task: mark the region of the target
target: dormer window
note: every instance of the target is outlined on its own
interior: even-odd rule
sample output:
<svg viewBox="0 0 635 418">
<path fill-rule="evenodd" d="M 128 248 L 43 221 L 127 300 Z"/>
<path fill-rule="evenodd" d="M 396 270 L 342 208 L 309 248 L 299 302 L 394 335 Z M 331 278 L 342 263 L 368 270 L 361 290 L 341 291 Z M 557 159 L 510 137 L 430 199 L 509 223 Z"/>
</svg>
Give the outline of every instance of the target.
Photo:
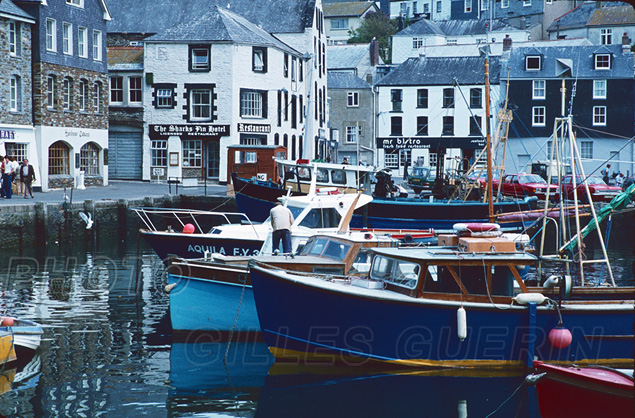
<svg viewBox="0 0 635 418">
<path fill-rule="evenodd" d="M 605 69 L 610 69 L 611 67 L 611 55 L 609 54 L 597 54 L 594 56 L 595 68 L 596 70 Z"/>
<path fill-rule="evenodd" d="M 528 71 L 541 71 L 542 57 L 538 55 L 535 56 L 526 56 L 525 59 L 525 70 Z"/>
</svg>

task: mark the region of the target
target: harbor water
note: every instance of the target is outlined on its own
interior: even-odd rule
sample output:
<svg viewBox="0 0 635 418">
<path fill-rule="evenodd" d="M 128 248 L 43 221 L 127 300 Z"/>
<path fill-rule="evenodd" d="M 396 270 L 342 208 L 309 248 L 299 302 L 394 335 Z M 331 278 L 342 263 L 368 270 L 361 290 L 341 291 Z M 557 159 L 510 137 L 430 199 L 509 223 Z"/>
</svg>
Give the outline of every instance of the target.
<svg viewBox="0 0 635 418">
<path fill-rule="evenodd" d="M 0 312 L 40 322 L 44 327 L 44 337 L 40 348 L 33 357 L 5 367 L 0 375 L 0 415 L 6 417 L 413 417 L 540 417 L 535 388 L 525 383 L 523 373 L 508 375 L 494 371 L 423 371 L 382 369 L 353 366 L 304 366 L 293 364 L 276 364 L 259 336 L 245 336 L 230 343 L 210 335 L 173 336 L 170 327 L 163 264 L 132 230 L 126 236 L 106 231 L 99 237 L 77 239 L 70 235 L 48 243 L 44 249 L 22 248 L 0 253 Z M 621 285 L 632 285 L 635 254 L 635 211 L 614 216 L 608 249 L 616 281 Z M 598 249 L 596 239 L 586 240 L 586 257 L 596 256 Z M 603 273 L 598 266 L 589 275 L 596 278 Z"/>
</svg>

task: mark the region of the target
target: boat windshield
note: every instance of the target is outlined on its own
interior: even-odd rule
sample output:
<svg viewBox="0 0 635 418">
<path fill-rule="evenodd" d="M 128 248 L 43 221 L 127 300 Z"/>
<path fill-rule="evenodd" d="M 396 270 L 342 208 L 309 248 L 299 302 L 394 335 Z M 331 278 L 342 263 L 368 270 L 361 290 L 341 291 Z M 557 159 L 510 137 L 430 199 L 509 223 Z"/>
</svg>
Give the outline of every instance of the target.
<svg viewBox="0 0 635 418">
<path fill-rule="evenodd" d="M 318 228 L 338 228 L 341 219 L 341 216 L 335 208 L 315 208 L 303 214 L 302 208 L 296 208 L 290 207 L 291 212 L 296 220 L 296 224 L 303 227 L 315 229 Z"/>
<path fill-rule="evenodd" d="M 331 240 L 325 237 L 317 237 L 319 238 L 310 239 L 302 251 L 302 255 L 309 255 L 322 256 L 335 259 L 340 261 L 344 260 L 351 247 L 351 244 L 335 240 Z"/>
<path fill-rule="evenodd" d="M 420 268 L 418 264 L 401 260 L 383 256 L 377 255 L 374 259 L 372 264 L 370 277 L 376 280 L 380 280 L 392 284 L 410 289 L 414 289 L 416 286 Z"/>
</svg>

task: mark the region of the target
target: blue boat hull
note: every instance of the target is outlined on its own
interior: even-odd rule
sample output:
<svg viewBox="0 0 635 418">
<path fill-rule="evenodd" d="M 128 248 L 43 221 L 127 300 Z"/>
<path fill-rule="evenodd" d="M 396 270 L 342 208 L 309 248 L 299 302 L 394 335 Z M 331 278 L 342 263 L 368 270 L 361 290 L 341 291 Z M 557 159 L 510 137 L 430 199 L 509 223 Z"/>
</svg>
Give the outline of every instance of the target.
<svg viewBox="0 0 635 418">
<path fill-rule="evenodd" d="M 502 311 L 485 303 L 474 307 L 464 303 L 467 314 L 467 339 L 461 342 L 457 336 L 457 314 L 458 302 L 437 301 L 412 298 L 399 300 L 362 296 L 354 292 L 333 291 L 278 277 L 258 267 L 252 267 L 250 273 L 262 331 L 272 353 L 279 359 L 298 358 L 350 362 L 353 358 L 363 362 L 370 360 L 422 367 L 494 367 L 513 368 L 522 367 L 535 358 L 546 361 L 571 362 L 632 362 L 634 351 L 632 323 L 633 319 L 633 306 L 617 311 L 588 310 L 562 311 L 564 324 L 572 333 L 573 339 L 568 348 L 558 350 L 549 343 L 548 334 L 558 323 L 557 313 L 552 309 L 538 308 L 533 325 L 529 308 L 516 306 Z"/>
<path fill-rule="evenodd" d="M 489 222 L 488 203 L 466 201 L 438 201 L 430 202 L 426 200 L 417 198 L 375 198 L 369 204 L 356 210 L 349 225 L 354 228 L 399 229 L 427 229 L 431 228 L 438 232 L 452 231 L 454 223 L 477 222 Z M 264 182 L 252 182 L 232 176 L 238 210 L 253 220 L 265 220 L 278 197 L 284 194 L 283 190 Z M 507 213 L 530 210 L 535 206 L 536 198 L 532 197 L 523 200 L 498 202 L 494 203 L 494 213 Z M 503 223 L 502 228 L 507 231 L 519 231 L 524 229 L 530 224 L 520 221 Z"/>
<path fill-rule="evenodd" d="M 219 253 L 225 255 L 236 255 L 243 256 L 258 255 L 265 240 L 230 238 L 223 238 L 209 234 L 191 234 L 155 232 L 143 230 L 140 233 L 161 259 L 166 260 L 170 254 L 187 259 L 200 258 L 204 257 L 204 252 L 215 253 Z"/>
<path fill-rule="evenodd" d="M 242 285 L 211 280 L 168 274 L 168 284 L 177 284 L 169 291 L 170 315 L 173 331 L 214 331 L 259 332 L 260 328 L 255 307 L 252 287 L 248 285 Z"/>
</svg>

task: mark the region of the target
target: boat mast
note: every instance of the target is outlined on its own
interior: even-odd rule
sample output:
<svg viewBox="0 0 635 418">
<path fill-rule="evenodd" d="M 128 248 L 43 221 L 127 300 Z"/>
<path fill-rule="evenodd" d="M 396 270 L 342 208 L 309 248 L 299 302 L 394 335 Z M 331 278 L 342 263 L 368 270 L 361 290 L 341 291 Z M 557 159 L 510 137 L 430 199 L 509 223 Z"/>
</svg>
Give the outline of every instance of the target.
<svg viewBox="0 0 635 418">
<path fill-rule="evenodd" d="M 489 61 L 489 56 L 490 52 L 489 45 L 487 45 L 479 50 L 481 56 L 484 56 L 485 100 L 486 104 L 486 134 L 487 182 L 487 196 L 489 220 L 490 223 L 494 222 L 493 211 L 493 201 L 492 178 L 492 157 L 491 152 L 490 119 L 490 98 Z"/>
</svg>

